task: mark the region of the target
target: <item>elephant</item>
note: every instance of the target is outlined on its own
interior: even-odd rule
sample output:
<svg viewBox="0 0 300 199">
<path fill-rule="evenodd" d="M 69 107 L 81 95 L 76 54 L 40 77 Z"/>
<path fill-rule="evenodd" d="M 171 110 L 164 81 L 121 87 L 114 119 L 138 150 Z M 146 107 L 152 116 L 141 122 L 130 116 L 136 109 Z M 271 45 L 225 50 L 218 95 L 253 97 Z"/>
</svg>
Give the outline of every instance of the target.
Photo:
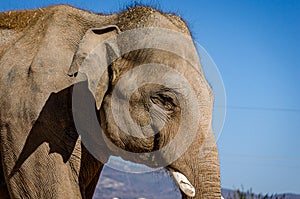
<svg viewBox="0 0 300 199">
<path fill-rule="evenodd" d="M 0 172 L 0 198 L 92 198 L 97 183 L 103 166 L 111 155 L 119 156 L 126 160 L 144 164 L 152 168 L 165 167 L 181 190 L 183 198 L 221 198 L 220 177 L 220 168 L 216 143 L 212 129 L 212 112 L 214 99 L 213 92 L 204 76 L 191 34 L 185 22 L 179 16 L 164 13 L 153 8 L 144 6 L 135 6 L 119 13 L 106 15 L 89 12 L 67 5 L 56 5 L 40 9 L 4 12 L 0 14 L 0 66 L 1 70 L 0 99 L 1 106 L 0 115 L 0 151 L 1 155 Z"/>
</svg>

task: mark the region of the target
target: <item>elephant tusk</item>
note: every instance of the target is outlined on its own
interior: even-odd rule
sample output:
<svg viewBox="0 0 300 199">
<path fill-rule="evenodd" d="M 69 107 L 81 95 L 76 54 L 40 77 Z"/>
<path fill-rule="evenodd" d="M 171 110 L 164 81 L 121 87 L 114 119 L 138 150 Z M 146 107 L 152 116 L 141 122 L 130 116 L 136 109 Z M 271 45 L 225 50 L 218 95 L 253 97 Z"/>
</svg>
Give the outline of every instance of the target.
<svg viewBox="0 0 300 199">
<path fill-rule="evenodd" d="M 190 197 L 194 197 L 195 195 L 195 189 L 194 187 L 185 176 L 181 173 L 176 171 L 170 170 L 170 172 L 172 175 L 174 179 L 174 180 L 181 190 L 182 191 L 188 196 Z"/>
</svg>

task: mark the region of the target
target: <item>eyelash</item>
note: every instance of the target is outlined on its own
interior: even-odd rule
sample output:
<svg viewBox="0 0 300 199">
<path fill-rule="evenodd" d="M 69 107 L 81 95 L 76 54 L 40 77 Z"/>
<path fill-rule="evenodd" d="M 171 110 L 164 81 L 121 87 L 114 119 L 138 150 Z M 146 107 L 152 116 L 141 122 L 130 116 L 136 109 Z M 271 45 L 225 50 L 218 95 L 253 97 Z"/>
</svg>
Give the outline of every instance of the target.
<svg viewBox="0 0 300 199">
<path fill-rule="evenodd" d="M 163 106 L 166 110 L 173 110 L 176 105 L 173 101 L 173 99 L 171 97 L 159 94 L 156 95 L 158 96 L 154 96 L 150 97 L 150 98 L 152 102 L 152 103 Z"/>
</svg>

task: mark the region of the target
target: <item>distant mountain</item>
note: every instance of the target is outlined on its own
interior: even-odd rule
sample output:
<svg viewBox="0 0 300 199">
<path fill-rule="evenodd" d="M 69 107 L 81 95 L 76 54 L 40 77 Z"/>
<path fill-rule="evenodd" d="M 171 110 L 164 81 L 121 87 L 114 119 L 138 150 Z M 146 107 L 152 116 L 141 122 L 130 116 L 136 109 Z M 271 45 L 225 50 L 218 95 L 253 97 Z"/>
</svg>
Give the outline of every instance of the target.
<svg viewBox="0 0 300 199">
<path fill-rule="evenodd" d="M 156 198 L 165 199 L 181 199 L 181 194 L 179 190 L 172 180 L 167 172 L 163 170 L 159 170 L 149 173 L 131 173 L 123 172 L 112 169 L 106 166 L 102 175 L 101 174 L 101 179 L 98 183 L 96 191 L 94 195 L 93 199 L 111 199 L 115 198 L 126 199 L 145 199 L 158 199 Z"/>
<path fill-rule="evenodd" d="M 168 172 L 162 169 L 149 172 L 145 172 L 147 169 L 138 165 L 132 165 L 124 164 L 124 161 L 117 158 L 110 162 L 104 169 L 101 175 L 101 180 L 99 180 L 93 199 L 162 199 L 181 199 L 181 194 L 178 188 L 170 177 Z M 238 195 L 244 194 L 245 199 L 300 199 L 300 195 L 290 194 L 282 194 L 275 196 L 275 193 L 271 198 L 271 193 L 267 196 L 260 194 L 243 193 L 236 191 L 228 189 L 222 189 L 222 194 L 225 199 L 239 199 Z M 132 173 L 132 171 L 137 171 L 140 173 Z M 118 168 L 119 170 L 111 169 L 113 168 Z"/>
<path fill-rule="evenodd" d="M 239 199 L 239 197 L 237 196 L 244 194 L 242 195 L 246 198 L 244 199 L 300 199 L 300 195 L 292 194 L 266 194 L 268 195 L 260 194 L 256 194 L 248 192 L 241 192 L 236 190 L 232 190 L 223 188 L 222 190 L 222 194 L 224 198 L 225 199 L 232 199 L 236 198 Z"/>
</svg>

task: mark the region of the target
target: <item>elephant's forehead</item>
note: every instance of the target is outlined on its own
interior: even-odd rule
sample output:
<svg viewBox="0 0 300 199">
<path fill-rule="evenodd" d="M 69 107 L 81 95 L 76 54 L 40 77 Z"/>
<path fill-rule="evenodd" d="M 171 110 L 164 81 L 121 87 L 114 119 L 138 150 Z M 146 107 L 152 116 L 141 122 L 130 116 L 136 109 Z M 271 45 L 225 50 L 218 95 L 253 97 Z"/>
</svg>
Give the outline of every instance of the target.
<svg viewBox="0 0 300 199">
<path fill-rule="evenodd" d="M 189 35 L 190 34 L 186 24 L 185 23 L 180 17 L 172 14 L 166 14 L 154 9 L 149 7 L 138 6 L 133 8 L 132 8 L 118 15 L 118 20 L 117 24 L 122 31 L 128 30 L 136 28 L 151 27 L 157 27 L 166 28 L 185 33 Z"/>
</svg>

